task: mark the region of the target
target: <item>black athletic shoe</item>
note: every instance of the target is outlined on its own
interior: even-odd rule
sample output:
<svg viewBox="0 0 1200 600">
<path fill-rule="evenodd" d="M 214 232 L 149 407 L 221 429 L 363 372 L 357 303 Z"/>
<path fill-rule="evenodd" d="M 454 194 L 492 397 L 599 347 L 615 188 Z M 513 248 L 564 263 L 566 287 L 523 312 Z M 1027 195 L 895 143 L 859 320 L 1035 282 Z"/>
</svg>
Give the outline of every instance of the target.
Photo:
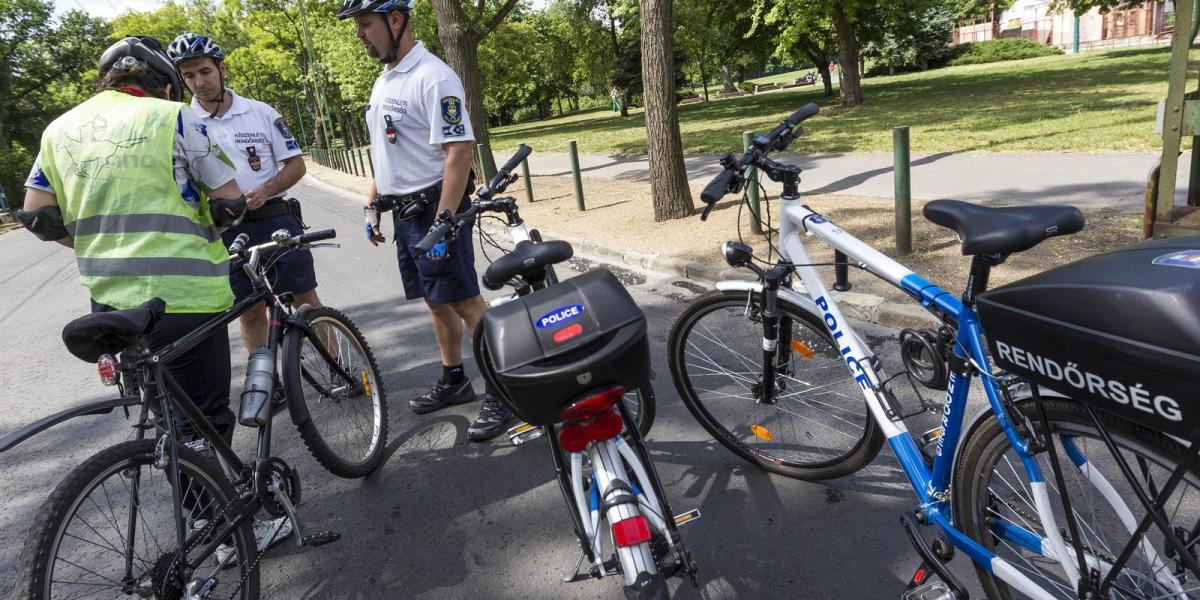
<svg viewBox="0 0 1200 600">
<path fill-rule="evenodd" d="M 480 442 L 489 440 L 504 432 L 507 424 L 511 421 L 513 417 L 509 409 L 493 396 L 485 394 L 480 412 L 477 418 L 468 430 L 468 436 L 471 441 Z"/>
<path fill-rule="evenodd" d="M 448 406 L 466 403 L 475 400 L 476 396 L 471 386 L 470 378 L 464 378 L 462 382 L 455 384 L 448 384 L 440 379 L 435 383 L 430 391 L 420 397 L 410 400 L 410 409 L 417 414 L 423 414 L 435 411 Z"/>
</svg>

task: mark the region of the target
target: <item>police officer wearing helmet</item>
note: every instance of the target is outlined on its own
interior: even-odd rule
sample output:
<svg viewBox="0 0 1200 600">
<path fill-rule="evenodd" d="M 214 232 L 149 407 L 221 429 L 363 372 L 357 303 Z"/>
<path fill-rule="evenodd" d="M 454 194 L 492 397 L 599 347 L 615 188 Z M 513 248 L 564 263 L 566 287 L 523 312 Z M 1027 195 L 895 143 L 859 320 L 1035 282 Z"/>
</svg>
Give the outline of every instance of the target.
<svg viewBox="0 0 1200 600">
<path fill-rule="evenodd" d="M 375 174 L 366 212 L 366 233 L 373 245 L 385 241 L 380 228 L 380 212 L 392 211 L 399 263 L 406 299 L 424 298 L 430 312 L 444 372 L 427 393 L 410 401 L 413 412 L 424 413 L 476 399 L 462 365 L 463 332 L 473 330 L 487 307 L 479 293 L 471 236 L 472 224 L 464 224 L 452 239 L 443 239 L 427 254 L 421 257 L 413 248 L 429 231 L 439 213 L 465 209 L 469 203 L 474 140 L 470 119 L 463 104 L 464 88 L 455 72 L 414 39 L 410 21 L 413 0 L 346 0 L 337 15 L 339 19 L 354 18 L 358 37 L 369 55 L 385 65 L 373 88 L 366 114 Z M 467 432 L 472 441 L 488 440 L 502 432 L 511 415 L 492 393 L 485 394 L 480 413 Z"/>
<path fill-rule="evenodd" d="M 277 111 L 267 104 L 237 95 L 225 86 L 227 71 L 223 50 L 207 36 L 184 32 L 166 48 L 192 96 L 192 109 L 201 115 L 209 134 L 232 157 L 237 173 L 236 179 L 247 199 L 248 214 L 241 223 L 223 232 L 224 242 L 229 245 L 241 233 L 248 234 L 250 246 L 269 242 L 273 232 L 283 229 L 296 236 L 304 232 L 297 200 L 284 198 L 285 192 L 303 177 L 306 169 L 299 143 Z M 264 264 L 272 264 L 268 277 L 276 293 L 293 292 L 297 305 L 319 306 L 313 258 L 309 250 L 285 251 L 264 259 Z M 243 314 L 240 323 L 246 348 L 251 351 L 266 344 L 268 327 L 265 303 Z M 239 268 L 229 274 L 237 301 L 248 296 L 254 291 L 248 275 Z"/>
<path fill-rule="evenodd" d="M 176 69 L 156 39 L 149 37 L 127 37 L 110 46 L 100 58 L 100 92 L 53 121 L 42 134 L 39 154 L 27 182 L 24 204 L 16 216 L 37 238 L 73 247 L 82 284 L 89 290 L 93 312 L 132 309 L 156 297 L 165 301 L 165 315 L 156 323 L 148 339 L 153 348 L 177 339 L 233 305 L 228 276 L 228 254 L 218 231 L 242 218 L 246 202 L 237 184 L 233 165 L 223 151 L 208 138 L 197 114 L 180 102 L 183 87 Z M 228 334 L 222 328 L 166 368 L 221 434 L 230 438 L 234 421 L 228 406 L 231 370 Z M 184 419 L 180 419 L 181 435 L 194 435 Z"/>
</svg>

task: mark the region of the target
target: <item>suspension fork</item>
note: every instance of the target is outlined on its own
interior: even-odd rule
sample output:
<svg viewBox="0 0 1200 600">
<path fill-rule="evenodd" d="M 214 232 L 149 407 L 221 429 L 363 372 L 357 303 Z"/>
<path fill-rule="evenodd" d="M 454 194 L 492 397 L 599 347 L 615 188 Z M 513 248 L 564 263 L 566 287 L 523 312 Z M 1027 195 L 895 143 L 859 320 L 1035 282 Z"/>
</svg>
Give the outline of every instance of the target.
<svg viewBox="0 0 1200 600">
<path fill-rule="evenodd" d="M 776 378 L 779 364 L 777 360 L 779 349 L 781 319 L 778 307 L 778 291 L 782 282 L 790 275 L 790 266 L 777 266 L 763 273 L 763 283 L 761 314 L 763 330 L 763 371 L 756 397 L 761 404 L 774 404 L 776 393 Z M 790 321 L 788 327 L 788 343 L 790 343 Z"/>
</svg>

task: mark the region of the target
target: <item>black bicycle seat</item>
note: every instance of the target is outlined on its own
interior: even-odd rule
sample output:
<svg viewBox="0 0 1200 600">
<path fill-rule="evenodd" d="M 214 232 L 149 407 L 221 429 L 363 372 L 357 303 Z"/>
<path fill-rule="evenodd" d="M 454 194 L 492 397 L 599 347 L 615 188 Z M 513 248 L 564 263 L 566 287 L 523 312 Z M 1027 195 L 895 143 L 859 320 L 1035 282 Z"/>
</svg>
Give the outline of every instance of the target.
<svg viewBox="0 0 1200 600">
<path fill-rule="evenodd" d="M 481 279 L 482 284 L 489 290 L 499 290 L 513 277 L 568 260 L 573 256 L 573 248 L 565 241 L 552 241 L 537 243 L 522 241 L 517 244 L 511 252 L 499 258 L 487 268 Z"/>
<path fill-rule="evenodd" d="M 136 308 L 116 311 L 96 312 L 73 320 L 64 327 L 62 337 L 67 348 L 73 355 L 87 362 L 94 363 L 104 354 L 115 354 L 131 346 L 141 337 L 149 334 L 155 324 L 165 313 L 165 303 L 162 299 L 154 298 Z"/>
<path fill-rule="evenodd" d="M 1050 237 L 1075 233 L 1084 227 L 1083 213 L 1076 207 L 1064 205 L 1047 205 L 999 208 L 992 208 L 955 200 L 936 200 L 925 204 L 923 215 L 933 223 L 955 230 L 962 241 L 962 255 L 999 254 L 1009 254 L 1029 249 Z"/>
</svg>

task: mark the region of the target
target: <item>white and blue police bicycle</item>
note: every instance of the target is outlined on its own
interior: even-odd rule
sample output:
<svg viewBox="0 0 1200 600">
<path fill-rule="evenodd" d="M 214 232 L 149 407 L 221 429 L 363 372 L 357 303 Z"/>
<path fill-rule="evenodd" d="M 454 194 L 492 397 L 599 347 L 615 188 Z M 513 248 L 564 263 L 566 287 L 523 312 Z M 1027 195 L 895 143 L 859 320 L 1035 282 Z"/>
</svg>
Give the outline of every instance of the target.
<svg viewBox="0 0 1200 600">
<path fill-rule="evenodd" d="M 984 592 L 991 598 L 1200 598 L 1200 460 L 1200 397 L 1200 238 L 1159 239 L 1088 258 L 988 291 L 990 269 L 1052 236 L 1075 233 L 1083 228 L 1083 214 L 1069 205 L 990 208 L 945 199 L 925 204 L 925 217 L 955 231 L 972 264 L 965 292 L 950 294 L 847 233 L 801 202 L 798 191 L 800 169 L 768 158 L 802 135 L 799 123 L 819 112 L 811 103 L 753 142 L 744 156 L 722 158 L 724 169 L 704 191 L 705 216 L 724 195 L 743 190 L 751 165 L 781 184 L 778 262 L 760 264 L 748 246 L 728 241 L 723 250 L 729 265 L 754 271 L 757 281 L 725 281 L 693 302 L 675 321 L 669 337 L 669 362 L 674 382 L 690 411 L 714 438 L 739 456 L 770 471 L 802 479 L 820 480 L 850 474 L 872 461 L 886 439 L 917 494 L 918 506 L 900 520 L 923 561 L 905 593 L 906 598 L 966 598 L 967 591 L 945 565 L 958 550 L 973 560 Z M 833 268 L 836 290 L 848 289 L 848 269 L 859 268 L 903 290 L 937 318 L 938 327 L 901 332 L 902 369 L 890 376 L 847 319 L 817 268 Z M 912 391 L 918 384 L 945 391 L 940 427 L 917 438 L 906 428 L 901 390 Z M 815 236 L 834 248 L 833 263 L 813 264 L 801 239 Z M 964 420 L 974 379 L 980 382 L 986 402 L 976 417 Z M 797 275 L 804 291 L 792 288 Z"/>
</svg>

